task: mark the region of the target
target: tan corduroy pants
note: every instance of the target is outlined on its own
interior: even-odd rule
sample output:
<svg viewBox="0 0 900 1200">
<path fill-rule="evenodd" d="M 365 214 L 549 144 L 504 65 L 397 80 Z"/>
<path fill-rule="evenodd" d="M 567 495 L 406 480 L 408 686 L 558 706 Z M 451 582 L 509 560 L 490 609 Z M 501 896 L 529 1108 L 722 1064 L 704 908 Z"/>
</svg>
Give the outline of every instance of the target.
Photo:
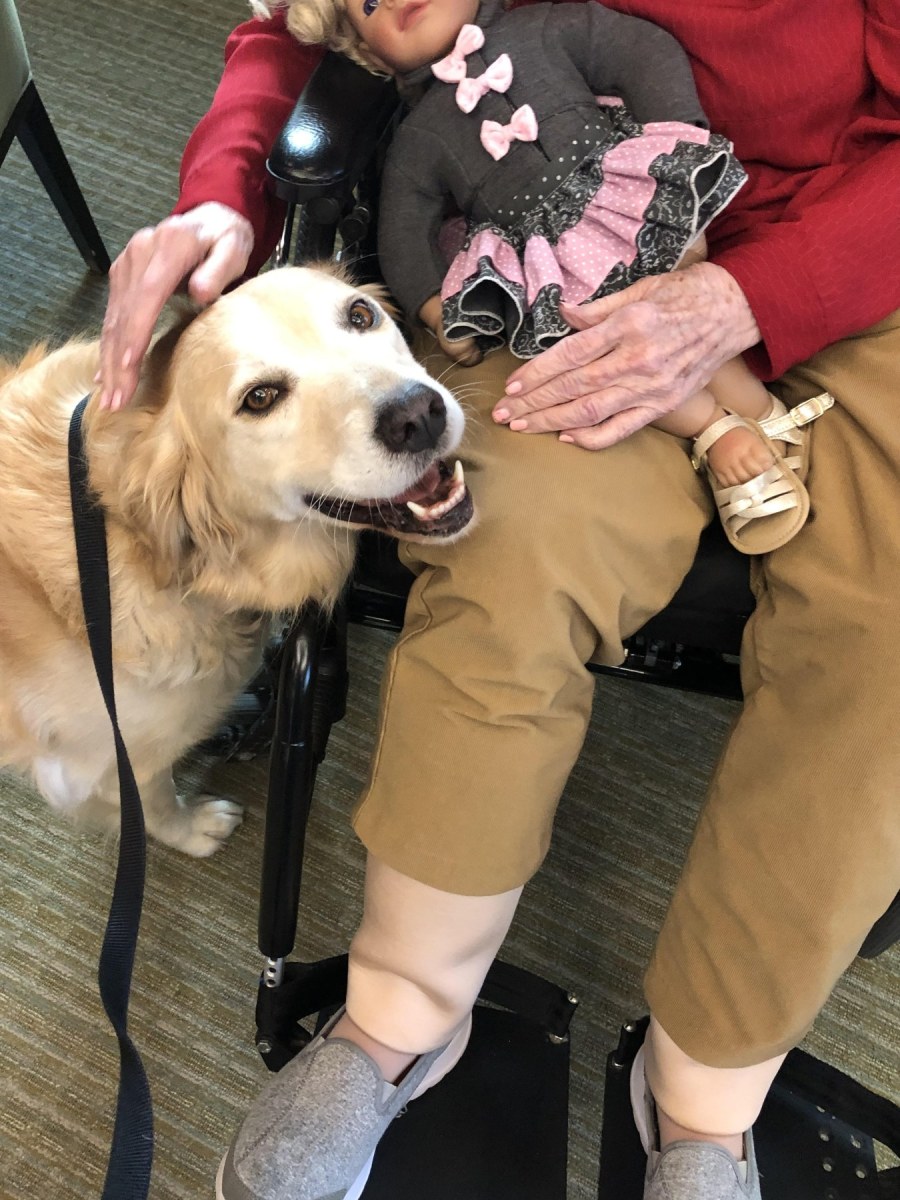
<svg viewBox="0 0 900 1200">
<path fill-rule="evenodd" d="M 900 808 L 898 798 L 900 684 L 894 644 L 900 593 L 900 313 L 869 332 L 839 344 L 790 374 L 781 392 L 789 405 L 827 388 L 838 404 L 810 430 L 808 479 L 813 513 L 798 537 L 757 565 L 758 604 L 741 655 L 747 701 L 722 760 L 648 974 L 647 992 L 655 1017 L 681 1050 L 711 1067 L 738 1067 L 764 1062 L 799 1040 L 870 928 L 900 888 Z M 402 555 L 419 574 L 384 682 L 381 726 L 368 787 L 357 810 L 355 828 L 370 851 L 393 870 L 442 892 L 487 897 L 512 892 L 537 869 L 547 848 L 555 807 L 584 738 L 594 685 L 585 660 L 621 661 L 621 640 L 667 603 L 689 567 L 711 504 L 679 441 L 649 428 L 610 450 L 593 453 L 559 443 L 554 435 L 517 435 L 494 425 L 489 414 L 514 363 L 500 352 L 474 370 L 454 369 L 446 377 L 470 411 L 464 460 L 479 514 L 478 527 L 454 546 L 406 546 Z M 448 367 L 440 357 L 428 364 L 438 375 Z"/>
</svg>

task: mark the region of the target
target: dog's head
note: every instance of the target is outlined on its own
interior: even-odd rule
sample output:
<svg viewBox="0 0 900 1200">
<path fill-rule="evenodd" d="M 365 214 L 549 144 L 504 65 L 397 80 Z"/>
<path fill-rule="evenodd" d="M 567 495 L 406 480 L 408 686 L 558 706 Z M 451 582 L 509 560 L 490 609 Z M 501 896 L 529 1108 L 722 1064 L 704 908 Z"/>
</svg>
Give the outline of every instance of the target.
<svg viewBox="0 0 900 1200">
<path fill-rule="evenodd" d="M 472 502 L 460 470 L 444 462 L 459 444 L 465 420 L 456 399 L 415 361 L 379 296 L 322 269 L 294 268 L 270 272 L 235 289 L 183 326 L 162 337 L 151 351 L 130 419 L 135 423 L 131 467 L 143 504 L 156 504 L 160 517 L 171 516 L 165 539 L 226 548 L 235 531 L 253 524 L 372 527 L 403 537 L 448 539 L 459 535 L 473 517 Z"/>
</svg>

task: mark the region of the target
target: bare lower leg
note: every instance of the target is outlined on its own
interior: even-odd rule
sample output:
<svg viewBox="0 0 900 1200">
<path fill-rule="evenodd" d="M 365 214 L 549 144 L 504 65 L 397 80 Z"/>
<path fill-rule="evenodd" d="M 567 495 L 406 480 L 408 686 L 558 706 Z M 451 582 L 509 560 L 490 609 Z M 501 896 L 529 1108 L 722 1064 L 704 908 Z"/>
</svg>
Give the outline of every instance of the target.
<svg viewBox="0 0 900 1200">
<path fill-rule="evenodd" d="M 655 1100 L 661 1149 L 675 1141 L 699 1141 L 721 1145 L 739 1160 L 744 1157 L 744 1134 L 755 1122 L 773 1080 L 784 1059 L 784 1055 L 747 1068 L 714 1068 L 698 1062 L 683 1052 L 653 1017 L 645 1045 L 645 1065 L 648 1085 Z"/>
<path fill-rule="evenodd" d="M 739 1162 L 744 1156 L 744 1133 L 729 1135 L 707 1134 L 684 1127 L 671 1118 L 657 1106 L 657 1118 L 661 1150 L 677 1141 L 691 1141 L 711 1143 L 725 1147 Z"/>
<path fill-rule="evenodd" d="M 356 1043 L 377 1063 L 387 1081 L 396 1082 L 418 1056 L 450 1040 L 470 1014 L 484 978 L 509 928 L 522 888 L 493 896 L 465 896 L 442 892 L 403 875 L 370 854 L 367 865 L 364 918 L 351 946 L 347 1011 L 330 1033 Z"/>
<path fill-rule="evenodd" d="M 741 356 L 724 363 L 715 373 L 707 386 L 686 402 L 675 412 L 653 423 L 658 427 L 679 437 L 694 439 L 716 420 L 730 412 L 758 422 L 766 418 L 771 409 L 771 397 L 763 383 L 752 374 Z M 707 259 L 707 244 L 705 235 L 701 233 L 687 249 L 679 265 L 680 270 Z"/>
</svg>

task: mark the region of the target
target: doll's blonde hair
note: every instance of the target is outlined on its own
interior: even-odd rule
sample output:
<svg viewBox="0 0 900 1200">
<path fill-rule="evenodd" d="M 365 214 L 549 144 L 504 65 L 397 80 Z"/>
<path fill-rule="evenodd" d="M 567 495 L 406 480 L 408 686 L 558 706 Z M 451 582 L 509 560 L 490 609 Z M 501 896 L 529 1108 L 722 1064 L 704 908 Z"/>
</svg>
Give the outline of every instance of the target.
<svg viewBox="0 0 900 1200">
<path fill-rule="evenodd" d="M 300 43 L 311 45 L 322 45 L 351 59 L 373 73 L 386 74 L 385 67 L 368 49 L 357 33 L 349 19 L 345 0 L 249 0 L 250 6 L 256 16 L 264 18 L 271 16 L 275 9 L 286 9 L 286 27 Z"/>
</svg>

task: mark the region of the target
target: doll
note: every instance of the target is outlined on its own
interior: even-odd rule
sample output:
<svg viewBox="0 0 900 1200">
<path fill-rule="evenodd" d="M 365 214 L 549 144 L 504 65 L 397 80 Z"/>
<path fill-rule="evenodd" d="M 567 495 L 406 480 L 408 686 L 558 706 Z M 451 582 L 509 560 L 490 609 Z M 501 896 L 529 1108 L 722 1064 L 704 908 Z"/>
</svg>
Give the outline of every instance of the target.
<svg viewBox="0 0 900 1200">
<path fill-rule="evenodd" d="M 393 75 L 411 110 L 394 136 L 385 164 L 380 209 L 379 256 L 386 282 L 403 309 L 429 327 L 447 355 L 466 366 L 478 362 L 485 351 L 507 342 L 514 355 L 529 359 L 572 332 L 559 303 L 583 303 L 705 257 L 704 230 L 747 179 L 727 139 L 708 131 L 687 58 L 676 41 L 658 26 L 596 4 L 537 4 L 508 12 L 501 0 L 288 0 L 287 27 L 303 43 L 328 45 L 375 72 Z M 801 458 L 783 456 L 784 441 L 800 445 L 795 422 L 739 358 L 721 368 L 706 387 L 653 425 L 692 442 L 692 461 L 707 474 L 727 537 L 740 551 L 753 554 L 771 551 L 792 538 L 806 520 L 810 501 L 796 473 Z"/>
</svg>

